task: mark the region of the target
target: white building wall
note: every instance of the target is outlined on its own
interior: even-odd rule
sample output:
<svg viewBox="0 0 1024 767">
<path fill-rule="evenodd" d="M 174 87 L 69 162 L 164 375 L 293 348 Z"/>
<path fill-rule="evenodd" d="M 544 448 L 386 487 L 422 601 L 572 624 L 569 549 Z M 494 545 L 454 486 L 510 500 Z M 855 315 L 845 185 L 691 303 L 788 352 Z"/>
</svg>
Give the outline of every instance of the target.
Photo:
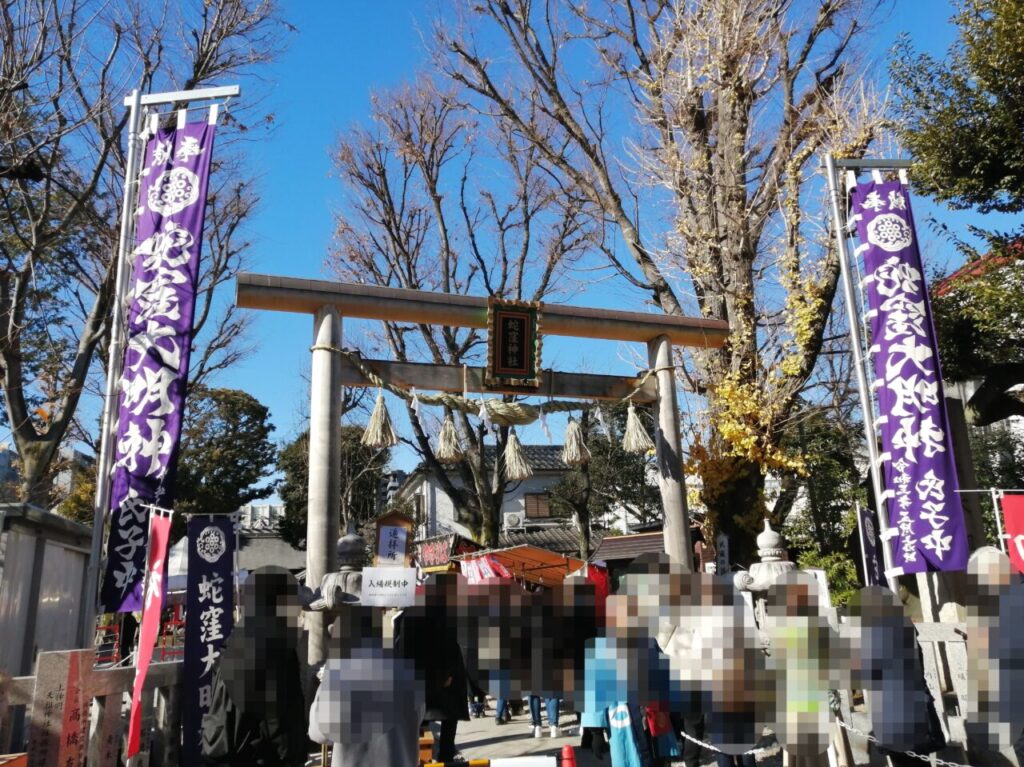
<svg viewBox="0 0 1024 767">
<path fill-rule="evenodd" d="M 405 490 L 406 497 L 422 496 L 424 524 L 420 526 L 416 537 L 423 538 L 452 533 L 456 533 L 468 538 L 472 537 L 467 527 L 455 521 L 455 508 L 452 501 L 432 475 L 425 475 Z M 506 493 L 502 504 L 503 528 L 506 515 L 516 513 L 525 521 L 525 495 L 547 492 L 561 480 L 561 473 L 546 472 L 536 474 L 528 479 L 514 485 Z M 461 481 L 453 478 L 455 486 L 462 487 Z"/>
</svg>

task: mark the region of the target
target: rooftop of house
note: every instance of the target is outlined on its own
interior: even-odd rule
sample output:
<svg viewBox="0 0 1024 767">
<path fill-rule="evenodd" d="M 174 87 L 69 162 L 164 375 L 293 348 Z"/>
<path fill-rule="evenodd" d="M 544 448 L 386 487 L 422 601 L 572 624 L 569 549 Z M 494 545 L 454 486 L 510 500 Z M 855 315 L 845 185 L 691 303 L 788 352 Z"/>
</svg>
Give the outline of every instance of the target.
<svg viewBox="0 0 1024 767">
<path fill-rule="evenodd" d="M 547 445 L 527 444 L 522 446 L 527 460 L 534 472 L 566 472 L 569 468 L 561 459 L 563 445 Z M 425 461 L 418 464 L 414 470 L 405 477 L 398 492 L 400 493 L 406 488 L 413 485 L 428 473 L 428 468 Z M 496 446 L 489 445 L 484 447 L 484 459 L 488 466 L 493 464 L 496 453 Z"/>
<path fill-rule="evenodd" d="M 239 567 L 245 570 L 253 570 L 266 565 L 276 565 L 295 571 L 306 567 L 306 552 L 295 548 L 276 535 L 263 535 L 249 536 L 244 533 L 240 536 Z"/>
<path fill-rule="evenodd" d="M 967 263 L 959 269 L 935 283 L 932 290 L 936 296 L 942 296 L 954 289 L 999 268 L 1018 261 L 1024 262 L 1024 239 L 1019 239 L 1000 251 L 991 251 Z"/>
<path fill-rule="evenodd" d="M 257 518 L 252 520 L 242 519 L 240 525 L 240 533 L 255 536 L 278 536 L 278 519 Z"/>
<path fill-rule="evenodd" d="M 651 532 L 638 534 L 618 536 L 607 536 L 597 545 L 593 556 L 594 560 L 612 561 L 631 560 L 644 553 L 664 551 L 665 544 L 663 532 Z"/>
<path fill-rule="evenodd" d="M 555 527 L 549 527 L 532 530 L 525 530 L 505 531 L 500 534 L 499 541 L 499 547 L 508 547 L 525 544 L 532 545 L 562 554 L 579 556 L 579 534 L 575 527 L 568 525 Z M 601 531 L 591 531 L 590 543 L 591 549 L 596 548 L 600 543 L 605 533 Z"/>
<path fill-rule="evenodd" d="M 523 452 L 534 471 L 563 471 L 568 469 L 567 465 L 561 461 L 563 446 L 557 445 L 522 444 Z M 492 464 L 496 454 L 496 446 L 487 444 L 484 448 L 484 459 L 488 465 Z M 425 467 L 425 463 L 421 463 L 420 467 Z"/>
</svg>

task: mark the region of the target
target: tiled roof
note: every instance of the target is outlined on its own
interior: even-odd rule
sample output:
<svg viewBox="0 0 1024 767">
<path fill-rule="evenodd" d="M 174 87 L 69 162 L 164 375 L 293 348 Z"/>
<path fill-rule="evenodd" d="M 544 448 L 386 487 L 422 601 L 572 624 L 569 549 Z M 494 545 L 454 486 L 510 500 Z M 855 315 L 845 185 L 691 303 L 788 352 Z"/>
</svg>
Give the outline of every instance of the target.
<svg viewBox="0 0 1024 767">
<path fill-rule="evenodd" d="M 272 535 L 276 535 L 278 530 L 278 520 L 273 520 L 262 518 L 250 521 L 247 521 L 243 518 L 240 524 L 240 533 L 244 534 L 259 535 L 263 534 Z"/>
<path fill-rule="evenodd" d="M 597 547 L 592 559 L 608 561 L 631 560 L 644 553 L 664 551 L 664 535 L 660 532 L 620 536 L 606 536 Z"/>
<path fill-rule="evenodd" d="M 531 444 L 522 446 L 527 460 L 534 471 L 567 471 L 569 467 L 561 461 L 562 445 L 542 445 Z M 489 465 L 495 456 L 495 446 L 485 446 L 484 453 L 485 459 Z"/>
<path fill-rule="evenodd" d="M 306 567 L 306 552 L 295 548 L 277 536 L 264 534 L 248 535 L 244 532 L 240 535 L 239 568 L 246 570 L 253 570 L 262 566 L 271 565 L 276 565 L 284 567 L 290 570 L 298 570 Z"/>
<path fill-rule="evenodd" d="M 534 472 L 565 472 L 570 468 L 561 461 L 562 445 L 522 445 L 528 461 Z M 397 492 L 400 496 L 409 488 L 418 486 L 419 482 L 424 482 L 429 473 L 426 462 L 420 462 L 412 472 L 405 476 Z M 484 457 L 488 467 L 492 464 L 495 453 L 495 446 L 484 446 Z"/>
<path fill-rule="evenodd" d="M 507 531 L 500 534 L 499 541 L 499 546 L 503 548 L 524 544 L 532 545 L 562 554 L 579 556 L 578 532 L 572 527 L 563 526 L 561 527 L 552 527 L 529 531 Z M 604 533 L 599 531 L 592 531 L 591 536 L 591 548 L 598 546 Z"/>
<path fill-rule="evenodd" d="M 990 252 L 975 260 L 969 262 L 952 274 L 936 282 L 933 286 L 934 295 L 941 297 L 959 285 L 968 283 L 974 279 L 985 276 L 989 272 L 1019 260 L 1024 260 L 1024 240 L 1019 239 L 1009 244 L 1003 251 Z"/>
<path fill-rule="evenodd" d="M 562 445 L 522 445 L 523 449 L 531 468 L 535 471 L 566 471 L 569 467 L 561 461 Z M 491 465 L 495 455 L 495 446 L 489 445 L 484 447 L 484 458 L 487 464 Z M 412 473 L 403 480 L 403 485 L 412 481 L 416 473 L 426 471 L 427 467 L 426 462 L 421 462 Z"/>
</svg>

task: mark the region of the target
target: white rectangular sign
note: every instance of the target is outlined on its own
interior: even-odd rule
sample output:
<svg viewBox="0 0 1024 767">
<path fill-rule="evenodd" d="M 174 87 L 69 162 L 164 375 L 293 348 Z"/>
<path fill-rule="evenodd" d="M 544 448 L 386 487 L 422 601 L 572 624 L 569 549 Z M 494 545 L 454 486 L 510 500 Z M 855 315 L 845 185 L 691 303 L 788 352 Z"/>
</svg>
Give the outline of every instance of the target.
<svg viewBox="0 0 1024 767">
<path fill-rule="evenodd" d="M 416 568 L 388 566 L 386 567 L 365 567 L 362 571 L 361 604 L 369 606 L 388 607 L 407 607 L 415 604 Z"/>
<path fill-rule="evenodd" d="M 401 565 L 406 565 L 406 546 L 407 532 L 405 528 L 394 526 L 383 526 L 379 528 L 378 553 L 378 565 L 384 565 L 388 564 Z"/>
</svg>

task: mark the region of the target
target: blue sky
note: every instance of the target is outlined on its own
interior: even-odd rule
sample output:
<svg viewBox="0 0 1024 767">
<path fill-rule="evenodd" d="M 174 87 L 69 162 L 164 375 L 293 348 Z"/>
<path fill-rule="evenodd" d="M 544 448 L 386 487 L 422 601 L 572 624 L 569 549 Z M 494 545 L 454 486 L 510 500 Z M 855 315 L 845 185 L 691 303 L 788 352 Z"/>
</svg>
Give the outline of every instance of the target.
<svg viewBox="0 0 1024 767">
<path fill-rule="evenodd" d="M 285 9 L 288 20 L 298 28 L 286 52 L 263 73 L 267 79 L 265 108 L 274 113 L 276 129 L 252 149 L 253 166 L 259 174 L 260 211 L 249 230 L 254 243 L 248 258 L 247 271 L 300 277 L 327 278 L 323 263 L 332 234 L 332 213 L 340 203 L 339 183 L 331 178 L 328 151 L 346 126 L 367 119 L 372 91 L 395 86 L 413 78 L 427 59 L 420 32 L 428 29 L 431 5 L 405 0 L 382 2 L 291 2 Z M 293 436 L 303 426 L 312 324 L 309 316 L 259 312 L 254 318 L 251 334 L 259 349 L 252 357 L 220 377 L 219 385 L 247 390 L 270 408 L 279 440 Z M 870 56 L 883 68 L 886 54 L 901 32 L 909 32 L 917 49 L 941 53 L 953 39 L 953 30 L 947 22 L 952 10 L 945 0 L 897 0 L 875 34 Z M 587 345 L 546 342 L 544 366 L 618 373 L 633 372 L 616 344 Z M 945 260 L 948 247 L 928 242 L 932 235 L 922 230 L 925 257 L 933 262 Z M 413 453 L 402 450 L 396 457 L 396 464 L 405 469 L 416 462 Z M 614 304 L 613 293 L 586 296 L 589 303 Z M 968 218 L 942 213 L 943 218 L 958 230 Z M 521 435 L 525 441 L 541 441 L 540 429 L 534 426 Z M 345 335 L 359 334 L 358 324 L 348 323 Z"/>
</svg>

